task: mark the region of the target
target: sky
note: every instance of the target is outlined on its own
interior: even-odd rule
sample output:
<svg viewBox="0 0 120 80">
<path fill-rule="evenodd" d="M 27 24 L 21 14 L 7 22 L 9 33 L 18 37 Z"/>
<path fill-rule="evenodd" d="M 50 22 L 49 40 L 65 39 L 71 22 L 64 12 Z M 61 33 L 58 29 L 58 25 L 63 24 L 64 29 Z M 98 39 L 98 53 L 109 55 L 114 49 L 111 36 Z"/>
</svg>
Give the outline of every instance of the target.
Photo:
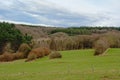
<svg viewBox="0 0 120 80">
<path fill-rule="evenodd" d="M 120 0 L 0 0 L 0 21 L 12 22 L 13 23 L 27 24 L 51 26 L 62 27 L 86 26 L 120 26 L 120 4 L 119 6 Z"/>
</svg>

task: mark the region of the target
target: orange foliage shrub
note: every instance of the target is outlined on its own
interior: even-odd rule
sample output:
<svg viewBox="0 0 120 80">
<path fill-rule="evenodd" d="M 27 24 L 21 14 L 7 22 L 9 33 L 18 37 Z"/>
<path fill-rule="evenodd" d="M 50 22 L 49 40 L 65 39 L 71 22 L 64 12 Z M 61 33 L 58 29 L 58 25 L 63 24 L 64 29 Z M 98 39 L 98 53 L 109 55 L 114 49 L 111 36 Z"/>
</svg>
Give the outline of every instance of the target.
<svg viewBox="0 0 120 80">
<path fill-rule="evenodd" d="M 4 62 L 13 61 L 14 59 L 13 55 L 9 53 L 4 53 L 4 54 L 0 56 L 0 62 Z"/>
<path fill-rule="evenodd" d="M 51 49 L 45 48 L 39 47 L 41 48 L 38 48 L 32 49 L 27 58 L 26 62 L 29 61 L 39 58 L 49 55 L 51 51 L 49 50 Z"/>
<path fill-rule="evenodd" d="M 24 59 L 24 57 L 23 53 L 16 53 L 12 54 L 14 58 L 14 60 L 23 59 Z"/>
<path fill-rule="evenodd" d="M 52 51 L 48 48 L 45 48 L 44 46 L 43 50 L 44 52 L 44 56 L 46 56 L 50 54 L 51 52 Z"/>
<path fill-rule="evenodd" d="M 30 53 L 28 56 L 27 60 L 24 61 L 26 62 L 31 61 L 36 59 L 39 58 L 38 55 L 34 54 L 35 53 Z"/>
<path fill-rule="evenodd" d="M 7 62 L 20 59 L 23 59 L 24 57 L 23 53 L 5 53 L 2 55 L 0 55 L 0 62 Z"/>
</svg>

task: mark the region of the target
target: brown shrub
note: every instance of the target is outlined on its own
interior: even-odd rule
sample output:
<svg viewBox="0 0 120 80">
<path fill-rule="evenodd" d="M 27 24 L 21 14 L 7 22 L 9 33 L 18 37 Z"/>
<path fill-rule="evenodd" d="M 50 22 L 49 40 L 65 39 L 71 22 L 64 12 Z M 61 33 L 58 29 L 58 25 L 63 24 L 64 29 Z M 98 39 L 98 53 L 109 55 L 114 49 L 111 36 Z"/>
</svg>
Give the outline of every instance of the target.
<svg viewBox="0 0 120 80">
<path fill-rule="evenodd" d="M 37 59 L 37 55 L 33 53 L 30 53 L 28 56 L 27 60 L 24 61 L 26 62 L 31 61 Z"/>
<path fill-rule="evenodd" d="M 23 53 L 14 53 L 12 54 L 14 59 L 14 60 L 23 59 L 24 57 Z"/>
<path fill-rule="evenodd" d="M 23 53 L 24 58 L 28 58 L 27 57 L 31 49 L 29 45 L 24 43 L 22 44 L 21 44 L 18 50 L 18 53 Z"/>
<path fill-rule="evenodd" d="M 50 54 L 51 52 L 52 51 L 48 48 L 43 47 L 45 48 L 43 48 L 44 52 L 44 56 L 46 56 Z"/>
<path fill-rule="evenodd" d="M 59 52 L 55 51 L 51 53 L 50 52 L 49 59 L 59 58 L 62 58 L 62 56 Z"/>
<path fill-rule="evenodd" d="M 14 59 L 13 55 L 9 53 L 4 53 L 4 54 L 0 56 L 0 62 L 4 62 L 13 61 Z"/>
<path fill-rule="evenodd" d="M 95 44 L 95 51 L 94 55 L 100 55 L 104 53 L 109 47 L 109 43 L 108 42 L 105 38 L 102 38 L 98 40 Z"/>
<path fill-rule="evenodd" d="M 23 59 L 24 57 L 23 53 L 5 53 L 2 55 L 0 55 L 0 62 L 7 62 L 20 59 Z"/>
<path fill-rule="evenodd" d="M 41 48 L 32 49 L 28 56 L 26 61 L 29 61 L 39 58 L 46 56 L 50 53 L 50 49 L 46 48 L 39 47 Z"/>
<path fill-rule="evenodd" d="M 38 48 L 31 50 L 32 51 L 28 54 L 35 54 L 39 59 L 39 57 L 43 57 L 44 56 L 44 52 L 43 48 Z"/>
</svg>

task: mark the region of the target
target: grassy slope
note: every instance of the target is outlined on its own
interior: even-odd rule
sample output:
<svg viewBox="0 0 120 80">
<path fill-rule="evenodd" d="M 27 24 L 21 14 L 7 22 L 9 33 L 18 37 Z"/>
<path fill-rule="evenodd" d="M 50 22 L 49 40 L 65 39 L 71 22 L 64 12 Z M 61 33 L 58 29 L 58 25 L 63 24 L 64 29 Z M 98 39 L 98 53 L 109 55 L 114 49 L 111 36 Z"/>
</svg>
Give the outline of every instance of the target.
<svg viewBox="0 0 120 80">
<path fill-rule="evenodd" d="M 120 80 L 120 49 L 111 49 L 106 53 L 110 53 L 104 56 L 93 56 L 93 50 L 84 50 L 66 51 L 62 51 L 63 58 L 61 59 L 49 60 L 48 57 L 43 58 L 32 62 L 26 63 L 25 64 L 24 60 L 15 61 L 10 63 L 0 63 L 0 80 Z"/>
</svg>

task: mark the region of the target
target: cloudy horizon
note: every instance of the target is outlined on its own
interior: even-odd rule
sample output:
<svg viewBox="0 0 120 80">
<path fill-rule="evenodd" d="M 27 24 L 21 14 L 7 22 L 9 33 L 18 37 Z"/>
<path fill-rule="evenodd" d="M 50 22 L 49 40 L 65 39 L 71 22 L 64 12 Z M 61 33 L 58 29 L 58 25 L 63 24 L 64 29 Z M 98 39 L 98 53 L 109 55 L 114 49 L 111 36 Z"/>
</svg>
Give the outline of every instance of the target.
<svg viewBox="0 0 120 80">
<path fill-rule="evenodd" d="M 16 23 L 21 23 L 45 25 L 58 26 L 62 27 L 79 26 L 120 26 L 120 5 L 119 6 L 120 0 L 55 0 L 43 0 L 45 1 L 39 0 L 4 0 L 0 0 L 1 3 L 0 8 L 0 21 L 4 21 Z"/>
</svg>

